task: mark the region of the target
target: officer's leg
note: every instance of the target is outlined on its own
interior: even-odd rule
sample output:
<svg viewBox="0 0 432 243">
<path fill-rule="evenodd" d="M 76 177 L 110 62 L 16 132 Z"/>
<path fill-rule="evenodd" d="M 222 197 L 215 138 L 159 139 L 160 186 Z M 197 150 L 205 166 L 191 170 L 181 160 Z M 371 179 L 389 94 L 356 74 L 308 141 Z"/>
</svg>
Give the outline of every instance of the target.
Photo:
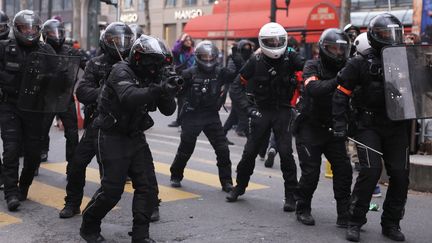
<svg viewBox="0 0 432 243">
<path fill-rule="evenodd" d="M 409 171 L 410 167 L 409 160 L 409 151 L 407 130 L 404 125 L 391 127 L 386 132 L 390 133 L 386 137 L 383 143 L 383 150 L 386 169 L 389 176 L 389 185 L 383 207 L 383 212 L 381 220 L 381 225 L 384 227 L 395 227 L 399 228 L 399 221 L 403 218 L 405 205 L 407 198 L 407 194 L 409 182 Z"/>
<path fill-rule="evenodd" d="M 45 113 L 43 120 L 41 141 L 42 145 L 41 144 L 42 148 L 41 159 L 44 163 L 47 159 L 47 154 L 48 156 L 50 138 L 49 137 L 49 133 L 55 114 L 53 113 L 47 113 L 46 115 Z"/>
<path fill-rule="evenodd" d="M 83 191 L 85 184 L 85 177 L 86 169 L 88 165 L 96 154 L 95 140 L 97 140 L 97 130 L 91 128 L 87 128 L 84 133 L 76 149 L 76 154 L 68 164 L 69 166 L 68 179 L 66 187 L 65 208 L 70 206 L 73 213 L 73 211 L 77 212 L 81 204 L 83 196 Z M 66 218 L 73 216 L 69 213 L 63 216 Z"/>
<path fill-rule="evenodd" d="M 100 132 L 98 135 L 98 141 L 99 151 L 104 173 L 103 177 L 101 181 L 101 186 L 97 193 L 83 211 L 83 219 L 81 227 L 81 234 L 87 235 L 100 233 L 100 229 L 101 221 L 105 216 L 117 203 L 120 199 L 123 192 L 126 179 L 131 162 L 131 155 L 135 145 L 128 138 L 121 136 L 111 136 Z"/>
<path fill-rule="evenodd" d="M 349 204 L 349 225 L 357 226 L 361 226 L 367 222 L 366 213 L 368 212 L 372 194 L 380 177 L 382 169 L 382 161 L 380 155 L 362 146 L 357 145 L 357 148 L 360 166 L 361 168 L 352 192 Z M 376 150 L 381 151 L 382 149 L 381 137 L 372 129 L 360 130 L 355 138 L 360 142 Z"/>
<path fill-rule="evenodd" d="M 3 155 L 2 174 L 4 181 L 4 190 L 5 200 L 12 196 L 17 197 L 19 193 L 18 186 L 19 152 L 20 154 L 22 139 L 22 135 L 21 120 L 17 114 L 13 111 L 13 107 L 5 104 L 0 104 L 0 118 L 1 136 L 3 143 Z"/>
<path fill-rule="evenodd" d="M 43 124 L 43 113 L 37 113 L 21 112 L 21 116 L 23 119 L 23 135 L 24 157 L 24 162 L 23 167 L 21 173 L 19 185 L 20 191 L 20 200 L 26 200 L 27 198 L 28 190 L 33 180 L 35 172 L 39 167 L 41 159 L 40 157 L 41 151 L 41 140 L 40 142 L 42 124 Z"/>
<path fill-rule="evenodd" d="M 239 108 L 240 109 L 237 109 L 238 122 L 236 130 L 237 134 L 242 133 L 246 135 L 247 134 L 248 122 L 248 117 L 245 111 L 244 111 Z M 233 104 L 233 105 L 237 106 L 234 104 Z"/>
<path fill-rule="evenodd" d="M 270 121 L 272 117 L 272 113 L 268 111 L 262 110 L 262 117 L 258 118 L 251 119 L 250 124 L 250 128 L 251 132 L 248 137 L 244 149 L 241 159 L 237 167 L 237 176 L 236 181 L 239 186 L 243 188 L 246 188 L 254 169 L 255 165 L 255 160 L 266 136 L 268 134 L 270 127 Z"/>
<path fill-rule="evenodd" d="M 171 180 L 176 180 L 181 181 L 183 178 L 183 173 L 187 163 L 191 156 L 194 150 L 196 142 L 198 136 L 202 130 L 202 125 L 192 125 L 187 122 L 183 122 L 182 126 L 181 139 L 179 147 L 177 153 L 173 162 L 170 168 L 171 174 Z"/>
<path fill-rule="evenodd" d="M 333 184 L 334 198 L 336 199 L 337 207 L 337 211 L 338 217 L 337 224 L 341 226 L 346 226 L 348 222 L 348 204 L 350 196 L 351 191 L 352 175 L 352 167 L 346 150 L 345 141 L 336 138 L 332 138 L 325 147 L 324 154 L 331 164 L 332 169 L 333 173 Z"/>
<path fill-rule="evenodd" d="M 228 117 L 223 126 L 223 130 L 226 135 L 230 129 L 239 122 L 237 117 L 236 110 L 233 105 L 230 112 L 230 113 Z"/>
<path fill-rule="evenodd" d="M 134 193 L 132 209 L 133 217 L 132 242 L 139 242 L 149 237 L 149 224 L 152 213 L 158 202 L 158 190 L 156 177 L 151 153 L 147 143 L 145 142 L 145 138 L 134 139 L 136 143 L 135 147 L 139 146 L 139 150 L 132 159 L 132 162 L 129 169 L 129 175 L 132 180 L 132 185 L 135 190 Z"/>
<path fill-rule="evenodd" d="M 269 142 L 271 134 L 271 130 L 268 130 L 267 134 L 266 135 L 263 139 L 264 139 L 263 143 L 260 148 L 258 153 L 261 160 L 264 160 L 265 158 L 266 152 L 267 154 L 267 149 L 269 145 Z"/>
<path fill-rule="evenodd" d="M 227 145 L 226 141 L 226 137 L 223 130 L 220 120 L 217 120 L 216 122 L 208 124 L 204 127 L 203 131 L 205 135 L 206 135 L 215 151 L 216 155 L 217 164 L 219 172 L 219 176 L 222 187 L 225 187 L 227 183 L 232 185 L 231 168 L 230 152 Z"/>
<path fill-rule="evenodd" d="M 311 209 L 311 202 L 313 194 L 317 187 L 319 179 L 321 162 L 322 146 L 320 145 L 314 145 L 303 143 L 297 143 L 296 145 L 301 171 L 301 176 L 299 181 L 298 186 L 295 191 L 295 198 L 297 202 L 296 212 L 297 214 L 310 213 Z"/>
<path fill-rule="evenodd" d="M 291 111 L 288 109 L 280 109 L 275 114 L 275 119 L 273 122 L 273 130 L 275 137 L 277 148 L 281 161 L 281 170 L 283 174 L 285 190 L 285 198 L 291 198 L 293 193 L 297 186 L 297 179 L 296 166 L 295 161 L 293 156 L 292 141 L 292 134 L 289 129 L 289 125 L 291 120 Z"/>
<path fill-rule="evenodd" d="M 70 169 L 70 163 L 72 160 L 75 152 L 76 146 L 77 148 L 79 138 L 78 131 L 78 126 L 76 110 L 75 103 L 71 102 L 68 107 L 68 111 L 61 113 L 59 113 L 59 116 L 63 124 L 64 128 L 64 136 L 66 140 L 66 160 L 68 163 L 66 173 L 68 173 Z"/>
</svg>

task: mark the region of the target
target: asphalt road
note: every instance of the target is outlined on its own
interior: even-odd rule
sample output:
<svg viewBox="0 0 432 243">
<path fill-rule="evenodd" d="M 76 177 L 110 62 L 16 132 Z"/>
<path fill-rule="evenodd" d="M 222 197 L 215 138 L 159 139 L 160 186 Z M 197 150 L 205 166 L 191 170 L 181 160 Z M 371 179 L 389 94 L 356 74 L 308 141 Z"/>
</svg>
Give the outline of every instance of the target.
<svg viewBox="0 0 432 243">
<path fill-rule="evenodd" d="M 162 198 L 160 221 L 151 225 L 151 237 L 160 242 L 344 242 L 344 230 L 335 226 L 336 217 L 335 202 L 333 198 L 331 179 L 322 178 L 313 199 L 313 214 L 316 220 L 316 226 L 305 226 L 297 222 L 294 214 L 282 212 L 283 198 L 283 186 L 278 157 L 273 168 L 265 168 L 262 162 L 257 158 L 255 172 L 252 178 L 253 183 L 243 197 L 236 203 L 225 203 L 226 193 L 222 192 L 219 185 L 214 152 L 204 135 L 200 136 L 194 153 L 188 164 L 182 188 L 174 189 L 169 186 L 169 167 L 175 155 L 179 142 L 179 133 L 177 128 L 168 128 L 167 125 L 173 118 L 154 113 L 155 126 L 146 132 L 148 141 L 152 150 Z M 78 234 L 82 216 L 66 219 L 60 219 L 57 212 L 62 208 L 66 182 L 65 178 L 64 143 L 63 132 L 53 127 L 51 133 L 51 147 L 48 163 L 43 163 L 39 174 L 31 188 L 29 200 L 23 202 L 19 212 L 8 212 L 3 198 L 0 199 L 0 242 L 5 243 L 36 242 L 83 242 Z M 406 214 L 401 226 L 407 238 L 407 242 L 432 242 L 432 195 L 410 192 L 406 209 Z M 102 233 L 109 242 L 131 242 L 127 233 L 131 230 L 132 220 L 131 212 L 132 194 L 131 185 L 127 185 L 121 201 L 113 211 L 103 220 Z M 382 210 L 368 213 L 368 223 L 363 227 L 362 242 L 391 242 L 382 236 L 379 221 Z M 98 187 L 98 175 L 97 164 L 93 161 L 87 173 L 87 184 L 85 188 L 85 201 L 89 199 Z M 230 132 L 229 137 L 236 145 L 230 146 L 234 177 L 235 167 L 240 159 L 245 139 Z M 372 200 L 382 206 L 383 198 L 379 198 Z M 227 115 L 224 111 L 221 115 L 222 120 L 226 119 Z M 383 196 L 385 196 L 386 187 L 382 186 Z"/>
</svg>

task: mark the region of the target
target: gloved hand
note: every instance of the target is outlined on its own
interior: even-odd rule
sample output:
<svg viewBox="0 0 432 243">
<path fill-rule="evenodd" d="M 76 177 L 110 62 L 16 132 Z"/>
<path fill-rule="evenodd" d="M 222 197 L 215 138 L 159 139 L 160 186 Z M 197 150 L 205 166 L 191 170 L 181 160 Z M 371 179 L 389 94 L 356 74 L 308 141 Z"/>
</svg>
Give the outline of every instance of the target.
<svg viewBox="0 0 432 243">
<path fill-rule="evenodd" d="M 177 76 L 172 76 L 163 81 L 161 85 L 163 92 L 167 95 L 172 97 L 176 95 L 178 91 L 180 91 L 181 88 L 180 83 L 182 83 L 182 79 Z"/>
<path fill-rule="evenodd" d="M 255 108 L 249 108 L 248 111 L 248 116 L 252 118 L 261 118 L 262 116 L 262 114 Z"/>
</svg>

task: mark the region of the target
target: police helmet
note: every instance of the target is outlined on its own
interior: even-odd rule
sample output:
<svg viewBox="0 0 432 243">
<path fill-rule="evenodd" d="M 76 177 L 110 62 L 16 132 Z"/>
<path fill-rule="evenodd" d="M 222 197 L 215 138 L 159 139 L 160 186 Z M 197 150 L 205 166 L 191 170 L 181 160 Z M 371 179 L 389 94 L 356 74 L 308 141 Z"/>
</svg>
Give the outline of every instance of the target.
<svg viewBox="0 0 432 243">
<path fill-rule="evenodd" d="M 10 31 L 9 22 L 9 18 L 4 12 L 0 10 L 0 40 L 6 39 L 8 36 Z"/>
<path fill-rule="evenodd" d="M 56 19 L 50 19 L 45 22 L 42 27 L 42 36 L 45 42 L 56 48 L 58 48 L 62 46 L 65 41 L 65 30 L 64 25 L 63 23 Z"/>
<path fill-rule="evenodd" d="M 394 16 L 388 13 L 383 13 L 385 14 L 380 14 L 372 18 L 368 26 L 367 33 L 368 38 L 370 45 L 374 48 L 379 51 L 385 46 L 390 45 L 403 44 L 403 27 L 401 22 Z"/>
<path fill-rule="evenodd" d="M 351 41 L 352 42 L 356 39 L 358 35 L 360 35 L 361 32 L 359 27 L 356 26 L 351 24 L 347 24 L 344 28 L 343 31 L 347 34 Z"/>
<path fill-rule="evenodd" d="M 357 53 L 360 54 L 365 55 L 367 50 L 372 48 L 369 43 L 367 36 L 367 33 L 361 33 L 354 41 L 353 45 L 355 46 L 356 50 Z"/>
<path fill-rule="evenodd" d="M 335 28 L 329 28 L 324 31 L 321 36 L 319 42 L 319 53 L 320 57 L 324 64 L 327 64 L 327 66 L 341 68 L 345 63 L 349 56 L 351 47 L 350 40 L 347 34 L 340 30 Z"/>
<path fill-rule="evenodd" d="M 16 14 L 13 20 L 13 32 L 16 39 L 20 44 L 30 46 L 35 45 L 39 41 L 42 22 L 38 15 L 31 10 L 22 10 Z"/>
<path fill-rule="evenodd" d="M 218 58 L 219 52 L 218 48 L 210 41 L 206 40 L 201 42 L 196 46 L 195 51 L 195 58 L 198 68 L 206 72 L 210 72 L 215 70 L 215 68 L 218 64 Z"/>
<path fill-rule="evenodd" d="M 114 22 L 109 24 L 105 30 L 102 36 L 102 41 L 101 45 L 102 49 L 112 57 L 116 59 L 121 59 L 128 55 L 134 42 L 134 35 L 132 31 L 129 26 L 121 22 Z"/>
<path fill-rule="evenodd" d="M 173 59 L 171 52 L 165 43 L 161 40 L 157 38 L 151 36 L 145 35 L 141 35 L 140 38 L 135 41 L 131 49 L 129 56 L 129 62 L 133 70 L 139 73 L 152 76 L 157 75 L 162 68 L 172 64 Z"/>
<path fill-rule="evenodd" d="M 268 23 L 261 27 L 258 38 L 260 47 L 263 54 L 268 57 L 273 59 L 277 59 L 282 56 L 285 52 L 287 47 L 287 40 L 288 36 L 286 31 L 281 25 L 277 23 L 272 22 Z"/>
<path fill-rule="evenodd" d="M 129 26 L 134 34 L 136 40 L 137 39 L 143 34 L 144 34 L 144 32 L 142 28 L 137 24 L 133 24 L 129 25 Z"/>
<path fill-rule="evenodd" d="M 237 44 L 237 50 L 240 54 L 243 59 L 244 60 L 248 60 L 249 58 L 253 53 L 253 45 L 251 41 L 245 39 L 241 39 Z"/>
</svg>

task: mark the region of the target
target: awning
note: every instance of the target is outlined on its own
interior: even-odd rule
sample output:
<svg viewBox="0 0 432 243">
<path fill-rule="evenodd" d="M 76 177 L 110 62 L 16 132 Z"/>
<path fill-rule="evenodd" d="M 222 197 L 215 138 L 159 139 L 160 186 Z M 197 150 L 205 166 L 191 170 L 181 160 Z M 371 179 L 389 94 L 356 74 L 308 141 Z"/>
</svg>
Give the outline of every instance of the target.
<svg viewBox="0 0 432 243">
<path fill-rule="evenodd" d="M 201 16 L 191 20 L 185 26 L 184 31 L 189 34 L 194 38 L 205 39 L 223 39 L 226 31 L 228 39 L 249 38 L 257 38 L 259 30 L 264 24 L 269 22 L 270 7 L 265 8 L 266 3 L 260 9 L 256 9 L 254 2 L 259 1 L 263 4 L 263 0 L 248 0 L 250 6 L 255 6 L 254 8 L 250 7 L 242 11 L 238 10 L 230 13 L 228 27 L 226 30 L 226 22 L 227 14 L 219 9 L 214 9 L 214 14 L 205 16 Z M 332 27 L 338 27 L 339 20 L 335 5 L 329 2 L 314 4 L 310 1 L 304 0 L 293 0 L 290 6 L 288 18 L 284 11 L 277 11 L 277 22 L 286 28 L 290 35 L 299 37 L 303 34 L 306 38 L 306 42 L 316 42 L 319 38 L 319 36 L 324 29 Z M 243 0 L 232 0 L 232 2 L 240 2 Z"/>
</svg>

